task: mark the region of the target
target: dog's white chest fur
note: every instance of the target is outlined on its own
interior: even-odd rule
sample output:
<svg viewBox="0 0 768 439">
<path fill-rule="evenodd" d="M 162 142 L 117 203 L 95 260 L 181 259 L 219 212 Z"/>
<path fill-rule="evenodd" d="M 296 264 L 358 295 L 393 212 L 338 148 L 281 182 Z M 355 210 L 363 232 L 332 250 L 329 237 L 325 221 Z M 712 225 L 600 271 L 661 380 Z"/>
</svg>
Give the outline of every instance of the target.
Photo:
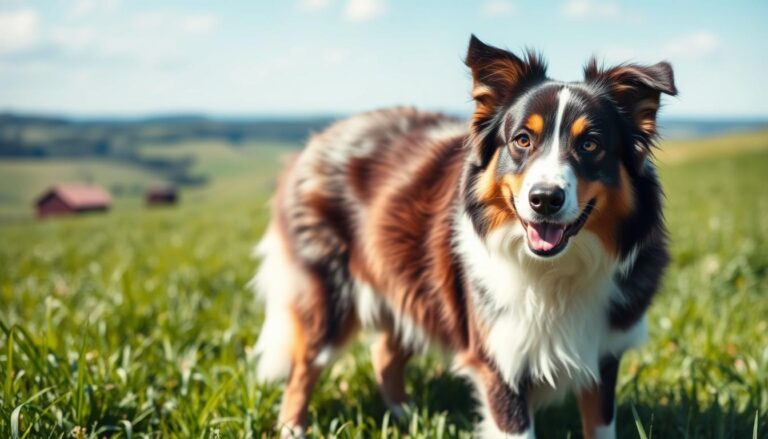
<svg viewBox="0 0 768 439">
<path fill-rule="evenodd" d="M 484 291 L 475 291 L 473 298 L 480 320 L 487 330 L 486 352 L 495 362 L 506 382 L 514 387 L 526 372 L 535 384 L 534 398 L 542 402 L 562 395 L 570 389 L 583 387 L 599 380 L 599 358 L 607 352 L 619 352 L 636 343 L 644 328 L 635 328 L 627 333 L 615 333 L 610 330 L 607 320 L 607 307 L 612 296 L 620 294 L 612 278 L 617 263 L 605 252 L 596 235 L 585 231 L 574 237 L 563 255 L 552 260 L 536 259 L 526 252 L 524 231 L 519 224 L 503 226 L 493 231 L 484 239 L 477 235 L 468 216 L 459 217 L 457 245 L 474 283 L 481 286 Z"/>
</svg>

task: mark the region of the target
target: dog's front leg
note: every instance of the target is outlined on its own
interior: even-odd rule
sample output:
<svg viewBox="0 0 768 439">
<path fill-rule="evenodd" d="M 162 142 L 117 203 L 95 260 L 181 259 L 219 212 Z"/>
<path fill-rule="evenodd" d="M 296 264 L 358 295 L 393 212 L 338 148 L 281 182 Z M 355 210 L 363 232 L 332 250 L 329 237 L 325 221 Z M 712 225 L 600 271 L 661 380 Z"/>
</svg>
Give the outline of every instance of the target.
<svg viewBox="0 0 768 439">
<path fill-rule="evenodd" d="M 530 385 L 528 380 L 523 380 L 513 387 L 506 382 L 495 366 L 483 358 L 482 360 L 470 360 L 467 364 L 483 405 L 483 422 L 478 430 L 478 438 L 530 439 L 535 437 L 534 432 L 532 409 L 528 397 Z"/>
<path fill-rule="evenodd" d="M 600 361 L 600 383 L 581 390 L 577 398 L 581 414 L 583 437 L 587 439 L 612 439 L 616 437 L 614 420 L 615 414 L 615 390 L 620 358 L 609 355 Z"/>
</svg>

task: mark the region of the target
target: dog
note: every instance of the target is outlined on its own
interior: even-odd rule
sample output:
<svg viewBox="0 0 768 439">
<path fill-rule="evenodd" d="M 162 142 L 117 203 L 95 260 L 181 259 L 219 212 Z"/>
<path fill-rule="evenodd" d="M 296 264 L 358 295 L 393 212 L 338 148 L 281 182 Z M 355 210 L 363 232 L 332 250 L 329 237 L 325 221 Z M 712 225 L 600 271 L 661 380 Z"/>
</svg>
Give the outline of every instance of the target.
<svg viewBox="0 0 768 439">
<path fill-rule="evenodd" d="M 583 82 L 559 82 L 546 77 L 546 63 L 532 51 L 520 56 L 486 44 L 471 35 L 466 60 L 473 82 L 474 113 L 468 123 L 441 114 L 408 108 L 378 110 L 342 120 L 310 138 L 303 152 L 287 165 L 278 182 L 269 226 L 256 251 L 263 260 L 253 282 L 266 307 L 266 318 L 254 350 L 258 358 L 257 373 L 262 380 L 287 379 L 278 420 L 283 436 L 303 435 L 311 391 L 323 368 L 361 328 L 378 332 L 371 349 L 373 369 L 384 400 L 396 415 L 408 401 L 404 386 L 404 368 L 410 357 L 435 344 L 450 353 L 456 369 L 474 384 L 483 416 L 477 427 L 478 437 L 534 438 L 534 410 L 575 391 L 580 409 L 584 438 L 615 438 L 615 388 L 621 355 L 646 337 L 646 312 L 669 261 L 667 233 L 662 214 L 662 191 L 652 159 L 661 94 L 676 95 L 672 68 L 666 61 L 653 65 L 624 64 L 604 69 L 593 59 L 586 64 Z"/>
</svg>

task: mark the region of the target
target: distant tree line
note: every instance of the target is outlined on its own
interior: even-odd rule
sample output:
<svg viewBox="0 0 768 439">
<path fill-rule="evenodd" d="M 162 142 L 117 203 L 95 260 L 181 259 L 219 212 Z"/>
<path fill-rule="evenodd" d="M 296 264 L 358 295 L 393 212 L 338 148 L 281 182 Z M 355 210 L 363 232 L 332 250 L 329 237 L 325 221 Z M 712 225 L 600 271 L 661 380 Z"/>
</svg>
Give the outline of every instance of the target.
<svg viewBox="0 0 768 439">
<path fill-rule="evenodd" d="M 221 140 L 235 145 L 250 141 L 268 141 L 292 143 L 301 143 L 313 132 L 320 131 L 334 120 L 329 117 L 322 117 L 302 119 L 218 119 L 190 116 L 163 117 L 131 120 L 115 119 L 83 120 L 0 114 L 0 156 L 65 156 L 69 157 L 107 155 L 117 146 L 165 143 L 175 143 L 191 140 Z"/>
<path fill-rule="evenodd" d="M 195 160 L 191 157 L 145 157 L 140 154 L 141 145 L 169 145 L 196 140 L 214 140 L 227 142 L 234 146 L 254 141 L 296 144 L 303 143 L 311 133 L 320 131 L 334 120 L 329 117 L 298 119 L 218 119 L 195 116 L 176 116 L 139 119 L 92 119 L 84 120 L 9 114 L 0 114 L 0 158 L 105 158 L 127 162 L 158 172 L 172 182 L 182 185 L 197 185 L 205 183 L 205 178 L 190 173 Z"/>
</svg>

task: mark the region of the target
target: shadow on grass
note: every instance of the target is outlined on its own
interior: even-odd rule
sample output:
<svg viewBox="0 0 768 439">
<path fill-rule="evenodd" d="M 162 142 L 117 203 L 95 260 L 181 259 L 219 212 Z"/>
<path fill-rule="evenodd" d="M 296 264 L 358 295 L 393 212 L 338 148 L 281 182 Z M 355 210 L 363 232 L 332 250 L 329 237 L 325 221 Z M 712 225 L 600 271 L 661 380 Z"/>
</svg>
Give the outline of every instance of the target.
<svg viewBox="0 0 768 439">
<path fill-rule="evenodd" d="M 751 405 L 740 410 L 733 405 L 721 405 L 711 404 L 706 407 L 700 407 L 696 404 L 683 402 L 669 403 L 653 403 L 634 401 L 628 398 L 617 406 L 616 416 L 617 438 L 636 439 L 642 437 L 641 430 L 650 438 L 719 438 L 747 439 L 752 437 L 757 408 Z M 562 405 L 548 408 L 537 413 L 536 429 L 539 437 L 548 438 L 582 437 L 577 406 L 574 399 L 571 398 Z M 758 438 L 768 438 L 768 426 L 764 416 L 759 418 Z M 633 413 L 633 406 L 637 413 L 637 420 Z M 641 422 L 639 428 L 636 421 Z"/>
<path fill-rule="evenodd" d="M 649 438 L 752 438 L 758 405 L 752 401 L 739 408 L 732 399 L 725 396 L 726 403 L 719 403 L 724 399 L 715 395 L 705 404 L 701 404 L 681 387 L 659 396 L 651 393 L 633 394 L 636 390 L 627 389 L 620 395 L 616 413 L 617 438 L 643 438 L 641 431 Z M 449 372 L 421 366 L 408 366 L 409 389 L 421 428 L 430 422 L 423 419 L 442 414 L 453 428 L 447 431 L 471 432 L 479 417 L 473 388 L 468 381 Z M 370 366 L 359 368 L 350 380 L 357 380 L 353 387 L 348 383 L 349 391 L 334 397 L 328 394 L 314 399 L 315 412 L 313 418 L 317 420 L 337 419 L 337 426 L 344 420 L 353 422 L 369 431 L 380 431 L 386 410 L 372 377 Z M 536 433 L 539 438 L 582 438 L 581 425 L 575 397 L 571 396 L 562 404 L 539 410 L 536 415 Z M 768 416 L 760 413 L 757 438 L 768 439 Z M 398 424 L 400 433 L 407 434 L 412 418 Z M 321 430 L 333 430 L 332 426 L 324 425 Z M 448 433 L 443 437 L 454 437 L 457 435 Z M 316 426 L 324 423 L 316 421 Z"/>
</svg>

